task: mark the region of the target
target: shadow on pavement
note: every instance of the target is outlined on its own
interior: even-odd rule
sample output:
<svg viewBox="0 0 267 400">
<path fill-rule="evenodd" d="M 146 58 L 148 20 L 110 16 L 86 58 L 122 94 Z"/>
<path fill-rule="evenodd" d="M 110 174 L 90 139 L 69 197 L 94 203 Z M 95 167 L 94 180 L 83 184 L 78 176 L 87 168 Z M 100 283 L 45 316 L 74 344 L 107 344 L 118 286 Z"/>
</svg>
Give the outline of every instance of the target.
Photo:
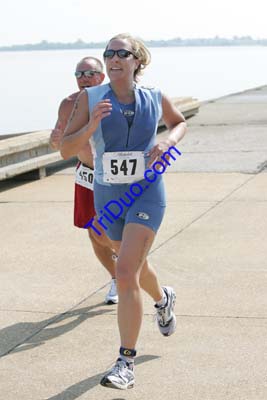
<svg viewBox="0 0 267 400">
<path fill-rule="evenodd" d="M 24 322 L 15 324 L 5 328 L 0 331 L 0 357 L 6 356 L 12 352 L 13 353 L 28 350 L 44 344 L 49 340 L 56 338 L 67 333 L 78 326 L 87 319 L 114 311 L 114 308 L 103 308 L 103 302 L 95 305 L 78 309 L 72 311 L 68 311 L 64 313 L 39 322 Z M 96 310 L 99 306 L 102 309 Z"/>
<path fill-rule="evenodd" d="M 105 372 L 92 376 L 81 381 L 67 388 L 60 393 L 56 395 L 44 400 L 74 400 L 76 399 L 99 384 L 100 381 L 106 371 Z M 145 356 L 140 356 L 135 359 L 135 365 L 137 365 L 160 358 L 159 356 L 149 355 L 143 355 Z M 126 400 L 123 398 L 115 398 L 112 400 Z M 111 390 L 109 389 L 103 388 L 103 390 Z"/>
</svg>

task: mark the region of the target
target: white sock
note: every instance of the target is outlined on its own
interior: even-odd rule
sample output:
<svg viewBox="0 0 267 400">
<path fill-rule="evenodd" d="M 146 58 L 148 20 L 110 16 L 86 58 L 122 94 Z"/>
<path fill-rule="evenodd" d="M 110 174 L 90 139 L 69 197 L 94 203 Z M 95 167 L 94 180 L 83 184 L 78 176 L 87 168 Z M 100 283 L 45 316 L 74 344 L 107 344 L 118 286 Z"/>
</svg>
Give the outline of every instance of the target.
<svg viewBox="0 0 267 400">
<path fill-rule="evenodd" d="M 161 300 L 157 302 L 156 303 L 157 307 L 164 307 L 166 305 L 167 301 L 167 297 L 165 291 L 162 289 L 163 294 Z"/>
<path fill-rule="evenodd" d="M 133 367 L 134 362 L 134 358 L 132 357 L 128 357 L 123 355 L 119 355 L 119 358 L 128 363 L 128 364 L 132 364 Z"/>
</svg>

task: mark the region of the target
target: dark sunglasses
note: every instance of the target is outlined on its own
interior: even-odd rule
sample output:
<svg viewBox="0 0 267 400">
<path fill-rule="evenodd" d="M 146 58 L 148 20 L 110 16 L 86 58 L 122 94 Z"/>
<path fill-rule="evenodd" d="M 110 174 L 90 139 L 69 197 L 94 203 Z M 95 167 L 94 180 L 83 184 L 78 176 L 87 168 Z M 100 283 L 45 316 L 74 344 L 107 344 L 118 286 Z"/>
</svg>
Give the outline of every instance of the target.
<svg viewBox="0 0 267 400">
<path fill-rule="evenodd" d="M 79 79 L 84 75 L 86 77 L 92 77 L 97 74 L 98 74 L 102 73 L 99 71 L 91 70 L 87 70 L 85 71 L 75 71 L 75 75 L 77 79 Z"/>
<path fill-rule="evenodd" d="M 116 53 L 119 58 L 127 58 L 131 55 L 133 55 L 133 57 L 137 59 L 137 57 L 131 52 L 125 49 L 114 50 L 112 49 L 108 49 L 103 53 L 103 57 L 105 58 L 109 58 L 109 59 L 113 58 Z"/>
</svg>

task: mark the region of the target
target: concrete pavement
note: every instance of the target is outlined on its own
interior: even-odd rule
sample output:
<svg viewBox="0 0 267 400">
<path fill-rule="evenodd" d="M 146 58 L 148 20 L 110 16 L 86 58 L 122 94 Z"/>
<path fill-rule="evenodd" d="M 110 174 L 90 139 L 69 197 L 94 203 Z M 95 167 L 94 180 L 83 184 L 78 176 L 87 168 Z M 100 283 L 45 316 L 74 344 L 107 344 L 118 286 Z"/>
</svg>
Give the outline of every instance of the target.
<svg viewBox="0 0 267 400">
<path fill-rule="evenodd" d="M 183 154 L 172 164 L 165 176 L 168 198 L 167 212 L 162 226 L 148 258 L 158 271 L 161 283 L 173 285 L 177 293 L 177 331 L 172 337 L 166 338 L 160 335 L 153 319 L 154 310 L 151 300 L 144 294 L 144 320 L 138 344 L 135 388 L 128 391 L 106 389 L 99 385 L 100 378 L 116 357 L 119 340 L 116 318 L 116 307 L 102 304 L 110 278 L 94 257 L 86 232 L 72 227 L 73 167 L 67 168 L 39 181 L 16 183 L 9 181 L 2 183 L 0 196 L 1 242 L 0 297 L 0 397 L 4 400 L 72 400 L 76 399 L 119 400 L 143 399 L 208 400 L 267 400 L 267 338 L 267 275 L 265 242 L 267 233 L 267 176 L 265 167 L 267 163 L 267 86 L 206 103 L 201 107 L 198 115 L 189 120 L 189 132 L 179 147 Z"/>
</svg>

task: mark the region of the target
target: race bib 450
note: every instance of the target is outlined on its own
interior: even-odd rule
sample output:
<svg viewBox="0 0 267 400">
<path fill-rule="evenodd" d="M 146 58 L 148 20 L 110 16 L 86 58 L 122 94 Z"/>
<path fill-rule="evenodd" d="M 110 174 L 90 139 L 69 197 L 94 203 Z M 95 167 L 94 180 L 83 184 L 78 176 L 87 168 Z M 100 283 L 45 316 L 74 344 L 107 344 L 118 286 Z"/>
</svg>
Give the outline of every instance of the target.
<svg viewBox="0 0 267 400">
<path fill-rule="evenodd" d="M 77 169 L 76 171 L 75 182 L 75 183 L 88 189 L 93 190 L 94 170 L 93 170 L 86 166 L 81 163 Z"/>
</svg>

